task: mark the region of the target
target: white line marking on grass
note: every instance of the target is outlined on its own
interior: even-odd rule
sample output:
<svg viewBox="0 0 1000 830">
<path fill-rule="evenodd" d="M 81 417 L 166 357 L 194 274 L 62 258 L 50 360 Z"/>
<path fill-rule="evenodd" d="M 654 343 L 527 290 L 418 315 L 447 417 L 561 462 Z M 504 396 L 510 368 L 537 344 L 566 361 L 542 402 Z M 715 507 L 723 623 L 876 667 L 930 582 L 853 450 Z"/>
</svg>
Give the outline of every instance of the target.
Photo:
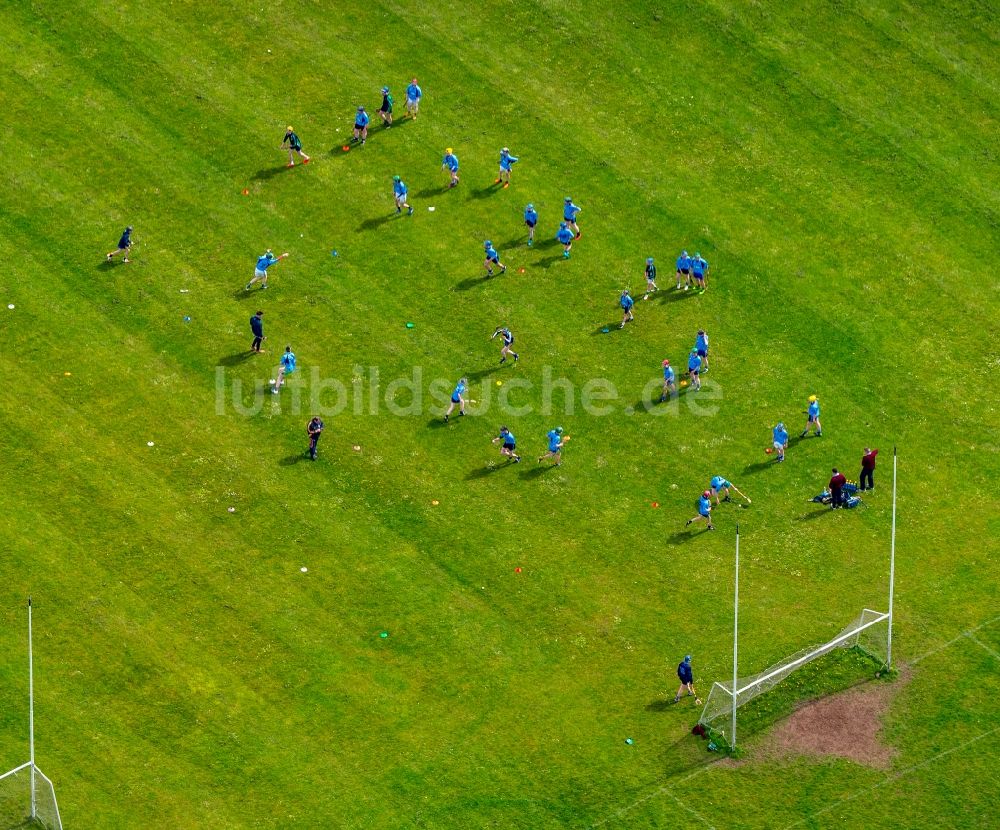
<svg viewBox="0 0 1000 830">
<path fill-rule="evenodd" d="M 636 807 L 665 793 L 669 793 L 673 799 L 685 809 L 713 830 L 714 826 L 709 821 L 682 802 L 670 792 L 671 787 L 683 784 L 706 771 L 718 761 L 713 761 L 697 769 L 688 775 L 669 785 L 663 785 L 625 807 L 620 808 L 607 818 L 591 825 L 591 830 L 606 825 L 610 820 L 620 818 Z"/>
<path fill-rule="evenodd" d="M 949 647 L 963 638 L 963 637 L 970 638 L 972 634 L 1000 620 L 1000 614 L 980 624 L 973 628 L 963 632 L 947 642 L 938 646 L 926 653 L 909 661 L 908 665 L 912 666 L 917 664 L 927 658 L 932 656 Z"/>
<path fill-rule="evenodd" d="M 971 641 L 985 650 L 995 658 L 1000 660 L 1000 653 L 990 647 L 974 637 L 971 633 L 966 635 Z"/>
<path fill-rule="evenodd" d="M 715 827 L 703 816 L 685 803 L 672 792 L 667 791 L 667 794 L 682 808 L 688 812 L 699 821 L 708 826 L 709 830 L 715 830 Z"/>
<path fill-rule="evenodd" d="M 806 816 L 786 826 L 785 830 L 799 826 L 839 806 L 896 781 L 949 755 L 966 748 L 979 741 L 1000 731 L 1000 727 L 995 727 L 969 740 L 962 744 L 949 749 L 887 777 L 874 785 L 857 791 L 851 795 L 833 802 L 825 807 Z"/>
</svg>

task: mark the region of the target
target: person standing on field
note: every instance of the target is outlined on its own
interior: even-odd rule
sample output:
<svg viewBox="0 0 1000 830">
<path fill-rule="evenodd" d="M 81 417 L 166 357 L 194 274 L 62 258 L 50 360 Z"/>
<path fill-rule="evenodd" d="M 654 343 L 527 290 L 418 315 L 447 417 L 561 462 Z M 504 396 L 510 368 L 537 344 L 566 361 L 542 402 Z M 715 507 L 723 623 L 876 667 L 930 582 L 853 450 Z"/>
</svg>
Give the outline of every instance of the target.
<svg viewBox="0 0 1000 830">
<path fill-rule="evenodd" d="M 448 171 L 450 175 L 450 182 L 449 187 L 454 189 L 459 183 L 459 162 L 451 147 L 446 149 L 442 162 L 442 169 Z"/>
<path fill-rule="evenodd" d="M 691 262 L 691 271 L 695 282 L 695 286 L 703 293 L 706 289 L 706 283 L 707 275 L 710 265 L 697 251 Z"/>
<path fill-rule="evenodd" d="M 394 100 L 387 86 L 381 87 L 381 93 L 383 97 L 382 103 L 378 112 L 385 126 L 390 128 L 392 124 L 392 116 Z"/>
<path fill-rule="evenodd" d="M 264 338 L 262 316 L 264 311 L 258 310 L 250 319 L 250 326 L 254 337 L 251 346 L 251 351 L 258 354 L 262 353 L 261 345 Z"/>
<path fill-rule="evenodd" d="M 407 199 L 408 189 L 406 184 L 402 181 L 400 176 L 397 175 L 393 177 L 393 191 L 395 206 L 396 208 L 395 213 L 400 214 L 403 207 L 407 208 L 407 215 L 412 215 L 414 211 L 413 207 L 409 205 Z"/>
<path fill-rule="evenodd" d="M 132 244 L 131 237 L 133 228 L 131 225 L 126 227 L 121 236 L 116 249 L 106 254 L 106 260 L 110 262 L 117 254 L 123 254 L 123 263 L 129 263 L 129 255 Z"/>
<path fill-rule="evenodd" d="M 368 125 L 370 120 L 364 106 L 359 106 L 356 112 L 352 138 L 350 143 L 356 143 L 360 140 L 361 146 L 366 143 L 368 131 Z"/>
<path fill-rule="evenodd" d="M 698 515 L 686 521 L 685 528 L 697 521 L 706 521 L 707 525 L 707 530 L 715 530 L 711 517 L 712 504 L 710 491 L 706 490 L 702 494 L 699 499 L 698 508 Z"/>
<path fill-rule="evenodd" d="M 574 232 L 574 239 L 581 239 L 581 233 L 576 221 L 576 216 L 582 209 L 574 204 L 571 197 L 565 197 L 564 202 L 564 220 L 569 228 Z"/>
<path fill-rule="evenodd" d="M 812 395 L 808 397 L 807 423 L 806 427 L 802 432 L 800 437 L 806 437 L 810 429 L 815 427 L 815 436 L 819 438 L 822 434 L 822 430 L 820 420 L 820 407 L 817 395 Z"/>
<path fill-rule="evenodd" d="M 503 183 L 503 188 L 509 187 L 511 171 L 513 164 L 519 161 L 518 157 L 512 156 L 508 147 L 503 147 L 500 154 L 499 169 L 498 177 L 493 184 L 499 184 Z"/>
<path fill-rule="evenodd" d="M 562 464 L 561 452 L 566 443 L 570 440 L 570 436 L 564 436 L 562 426 L 553 429 L 546 433 L 546 438 L 548 442 L 548 451 L 542 456 L 537 459 L 538 463 L 547 459 L 553 459 L 553 466 L 558 467 Z"/>
<path fill-rule="evenodd" d="M 709 372 L 709 363 L 708 359 L 709 345 L 709 338 L 704 329 L 699 329 L 696 336 L 695 349 L 702 362 L 699 372 L 703 374 Z"/>
<path fill-rule="evenodd" d="M 465 402 L 464 395 L 467 389 L 468 379 L 464 377 L 459 380 L 452 394 L 449 406 L 444 416 L 445 423 L 449 422 L 450 416 L 456 405 L 459 406 L 459 416 L 465 416 Z"/>
<path fill-rule="evenodd" d="M 487 276 L 493 276 L 493 265 L 499 266 L 501 275 L 507 270 L 506 264 L 500 263 L 499 254 L 494 247 L 491 239 L 484 241 L 484 267 L 487 272 Z"/>
<path fill-rule="evenodd" d="M 703 363 L 702 359 L 698 354 L 698 349 L 692 349 L 689 354 L 688 363 L 688 371 L 691 381 L 692 387 L 692 391 L 697 391 L 701 389 L 700 373 Z"/>
<path fill-rule="evenodd" d="M 772 438 L 773 444 L 773 448 L 777 453 L 776 462 L 783 462 L 785 459 L 785 454 L 788 444 L 789 436 L 786 428 L 783 422 L 779 422 L 773 429 Z"/>
<path fill-rule="evenodd" d="M 680 291 L 683 282 L 684 290 L 688 290 L 691 284 L 691 276 L 692 260 L 685 249 L 676 261 L 676 289 Z"/>
<path fill-rule="evenodd" d="M 847 481 L 846 477 L 837 468 L 833 468 L 829 487 L 831 494 L 831 509 L 837 509 L 843 507 L 844 502 L 843 495 L 843 488 Z"/>
<path fill-rule="evenodd" d="M 568 259 L 571 254 L 571 250 L 574 238 L 573 232 L 568 227 L 566 222 L 561 222 L 559 229 L 556 234 L 556 238 L 564 247 L 563 257 Z"/>
<path fill-rule="evenodd" d="M 277 370 L 277 376 L 272 390 L 273 394 L 278 394 L 280 389 L 284 384 L 286 375 L 294 373 L 296 369 L 296 357 L 289 344 L 280 360 L 279 366 Z"/>
<path fill-rule="evenodd" d="M 300 156 L 303 164 L 308 164 L 311 158 L 303 152 L 301 142 L 290 124 L 286 130 L 282 143 L 283 148 L 287 146 L 289 157 L 288 167 L 294 166 L 294 161 L 293 154 L 296 153 Z"/>
<path fill-rule="evenodd" d="M 660 399 L 661 403 L 667 400 L 669 394 L 677 394 L 675 382 L 675 373 L 673 369 L 670 365 L 669 359 L 664 359 L 662 363 L 664 381 Z"/>
<path fill-rule="evenodd" d="M 500 354 L 500 364 L 505 363 L 509 355 L 513 355 L 514 362 L 518 361 L 519 357 L 518 353 L 513 351 L 512 346 L 514 342 L 514 336 L 508 327 L 497 327 L 490 340 L 499 335 L 502 336 L 503 345 Z"/>
<path fill-rule="evenodd" d="M 530 202 L 526 207 L 524 213 L 524 222 L 528 230 L 528 246 L 532 248 L 535 229 L 538 219 L 538 213 Z"/>
<path fill-rule="evenodd" d="M 317 449 L 318 441 L 324 428 L 324 424 L 321 418 L 314 416 L 307 424 L 307 433 L 309 437 L 309 446 L 308 453 L 312 461 L 315 461 L 317 457 Z"/>
<path fill-rule="evenodd" d="M 271 249 L 267 249 L 265 253 L 260 256 L 257 261 L 252 279 L 245 285 L 245 290 L 249 291 L 253 284 L 257 282 L 261 282 L 261 290 L 267 288 L 268 269 L 272 266 L 290 255 L 287 251 L 276 258 Z"/>
<path fill-rule="evenodd" d="M 678 666 L 677 671 L 677 675 L 680 681 L 680 685 L 673 701 L 675 703 L 679 702 L 684 691 L 687 690 L 687 696 L 695 696 L 695 691 L 693 685 L 693 672 L 691 663 L 692 658 L 689 653 Z"/>
<path fill-rule="evenodd" d="M 417 81 L 417 77 L 413 77 L 406 89 L 406 110 L 410 117 L 415 120 L 418 113 L 420 101 L 422 97 L 422 91 Z"/>
<path fill-rule="evenodd" d="M 859 489 L 862 491 L 874 489 L 874 482 L 873 477 L 876 464 L 876 460 L 879 450 L 866 447 L 861 460 L 861 470 L 859 478 Z"/>
<path fill-rule="evenodd" d="M 501 454 L 509 458 L 514 463 L 519 463 L 521 459 L 516 452 L 516 441 L 515 437 L 506 426 L 501 426 L 498 436 L 492 440 L 493 445 L 502 441 Z"/>
<path fill-rule="evenodd" d="M 620 305 L 623 311 L 623 318 L 619 328 L 624 328 L 627 322 L 635 321 L 633 311 L 634 302 L 627 288 L 623 290 L 619 300 Z"/>
<path fill-rule="evenodd" d="M 646 279 L 647 285 L 646 291 L 642 300 L 647 300 L 651 294 L 658 290 L 656 283 L 656 269 L 653 257 L 647 257 L 644 274 Z"/>
</svg>

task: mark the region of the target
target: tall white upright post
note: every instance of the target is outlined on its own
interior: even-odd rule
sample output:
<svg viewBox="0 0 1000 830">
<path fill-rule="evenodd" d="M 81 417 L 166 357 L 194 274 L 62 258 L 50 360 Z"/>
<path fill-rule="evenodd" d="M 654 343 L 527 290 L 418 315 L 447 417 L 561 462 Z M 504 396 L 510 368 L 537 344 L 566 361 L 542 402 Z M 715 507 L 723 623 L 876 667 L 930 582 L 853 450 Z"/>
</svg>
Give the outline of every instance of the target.
<svg viewBox="0 0 1000 830">
<path fill-rule="evenodd" d="M 892 519 L 891 524 L 890 563 L 888 610 L 887 666 L 887 668 L 891 668 L 892 664 L 893 605 L 894 601 L 894 561 L 895 555 L 897 484 L 897 451 L 894 445 L 893 456 Z"/>
<path fill-rule="evenodd" d="M 35 821 L 37 814 L 34 737 L 33 700 L 33 663 L 32 640 L 32 606 L 30 595 L 28 601 L 28 645 L 29 667 L 29 741 L 31 817 Z"/>
<path fill-rule="evenodd" d="M 739 527 L 737 523 L 736 531 L 735 572 L 734 605 L 733 665 L 732 705 L 731 722 L 731 740 L 730 744 L 732 749 L 736 749 L 736 725 L 738 670 L 738 613 L 739 591 Z"/>
</svg>

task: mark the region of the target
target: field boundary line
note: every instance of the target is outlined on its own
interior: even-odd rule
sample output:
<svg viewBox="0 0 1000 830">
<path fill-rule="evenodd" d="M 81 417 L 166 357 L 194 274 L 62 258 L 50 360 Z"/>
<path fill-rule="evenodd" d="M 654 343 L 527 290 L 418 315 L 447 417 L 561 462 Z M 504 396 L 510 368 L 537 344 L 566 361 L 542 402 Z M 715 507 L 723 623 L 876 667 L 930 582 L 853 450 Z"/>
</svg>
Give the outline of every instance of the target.
<svg viewBox="0 0 1000 830">
<path fill-rule="evenodd" d="M 799 826 L 839 806 L 896 781 L 949 755 L 966 748 L 1000 731 L 1000 726 L 986 731 L 963 743 L 943 751 L 925 760 L 886 777 L 872 786 L 860 789 L 851 795 L 832 802 L 825 807 L 791 823 L 785 826 L 785 830 Z"/>
<path fill-rule="evenodd" d="M 706 818 L 684 802 L 677 795 L 670 791 L 666 792 L 679 806 L 688 812 L 698 820 L 707 826 L 711 830 L 716 830 L 715 826 Z"/>
<path fill-rule="evenodd" d="M 986 651 L 996 659 L 1000 660 L 1000 653 L 976 638 L 970 633 L 966 635 L 968 639 Z"/>
<path fill-rule="evenodd" d="M 980 630 L 1000 620 L 1000 614 L 989 619 L 972 628 L 962 632 L 944 644 L 937 646 L 931 650 L 920 656 L 908 661 L 908 665 L 913 666 L 930 657 L 944 650 L 960 640 L 964 637 L 972 639 L 971 635 Z"/>
<path fill-rule="evenodd" d="M 685 804 L 670 791 L 673 787 L 687 782 L 714 766 L 719 761 L 712 761 L 678 780 L 669 784 L 662 785 L 658 788 L 628 805 L 620 808 L 606 818 L 589 826 L 591 830 L 605 825 L 613 819 L 620 818 L 636 807 L 661 795 L 667 793 L 682 807 L 697 818 L 712 830 L 715 830 L 714 825 L 703 816 Z"/>
</svg>

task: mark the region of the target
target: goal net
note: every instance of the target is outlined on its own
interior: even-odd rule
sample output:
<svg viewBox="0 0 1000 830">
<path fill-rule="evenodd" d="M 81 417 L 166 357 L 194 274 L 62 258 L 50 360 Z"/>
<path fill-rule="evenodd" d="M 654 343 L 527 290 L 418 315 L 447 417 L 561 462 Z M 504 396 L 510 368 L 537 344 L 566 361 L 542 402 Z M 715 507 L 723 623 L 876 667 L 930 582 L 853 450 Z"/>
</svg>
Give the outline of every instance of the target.
<svg viewBox="0 0 1000 830">
<path fill-rule="evenodd" d="M 17 830 L 33 828 L 45 828 L 45 830 L 63 830 L 53 785 L 51 781 L 35 766 L 29 761 L 5 773 L 0 776 L 0 827 L 4 830 Z"/>
<path fill-rule="evenodd" d="M 798 668 L 838 648 L 859 648 L 880 663 L 886 664 L 888 659 L 889 614 L 865 608 L 858 617 L 836 637 L 819 646 L 804 649 L 786 658 L 762 672 L 737 679 L 735 694 L 737 709 L 775 687 Z M 698 722 L 720 735 L 731 744 L 732 738 L 731 731 L 734 693 L 732 681 L 726 682 L 716 682 L 712 686 Z"/>
</svg>

